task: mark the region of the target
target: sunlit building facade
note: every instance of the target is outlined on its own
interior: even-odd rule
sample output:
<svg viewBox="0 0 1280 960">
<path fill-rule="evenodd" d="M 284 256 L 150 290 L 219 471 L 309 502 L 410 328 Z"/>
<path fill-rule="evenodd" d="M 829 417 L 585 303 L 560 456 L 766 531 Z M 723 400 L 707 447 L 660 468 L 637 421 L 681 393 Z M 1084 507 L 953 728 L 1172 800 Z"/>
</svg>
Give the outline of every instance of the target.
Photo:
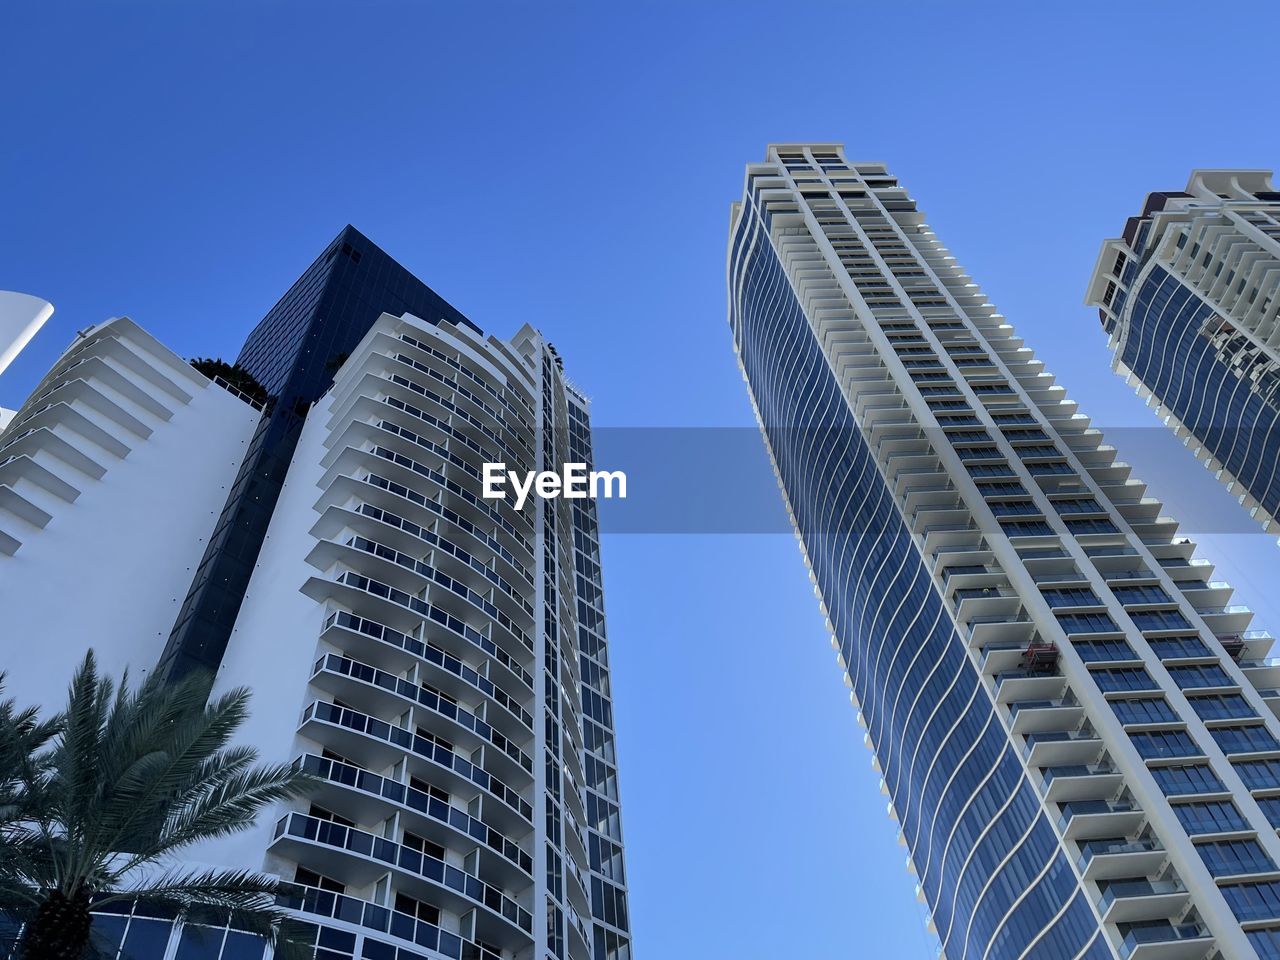
<svg viewBox="0 0 1280 960">
<path fill-rule="evenodd" d="M 1125 377 L 1266 530 L 1280 532 L 1276 517 L 1280 510 L 1280 198 L 1266 170 L 1196 170 L 1183 191 L 1150 193 L 1139 215 L 1128 220 L 1121 236 L 1104 242 L 1089 288 L 1086 302 L 1097 307 L 1114 355 L 1114 370 Z"/>
<path fill-rule="evenodd" d="M 97 647 L 111 672 L 210 673 L 216 691 L 243 686 L 253 691 L 250 717 L 237 735 L 266 761 L 295 763 L 322 781 L 316 793 L 262 818 L 254 830 L 191 850 L 191 863 L 265 870 L 290 884 L 284 902 L 307 927 L 319 960 L 632 960 L 597 517 L 594 500 L 531 498 L 522 508 L 483 496 L 483 464 L 504 462 L 513 470 L 556 470 L 565 462 L 593 462 L 589 401 L 568 382 L 555 348 L 527 325 L 508 341 L 487 335 L 354 229 L 345 229 L 252 332 L 237 365 L 254 383 L 214 382 L 128 320 L 113 320 L 79 336 L 0 437 L 0 605 L 8 624 L 43 642 L 47 655 L 11 665 L 8 692 L 55 709 L 86 646 Z M 140 960 L 263 960 L 265 944 L 235 926 L 182 926 L 140 902 L 94 918 L 102 954 Z"/>
<path fill-rule="evenodd" d="M 850 163 L 839 144 L 771 145 L 764 162 L 748 165 L 742 200 L 733 208 L 727 266 L 729 319 L 742 372 L 887 801 L 945 958 L 1190 960 L 1280 957 L 1280 781 L 1279 668 L 1263 659 L 1272 640 L 1250 628 L 1250 617 L 1168 518 L 931 231 L 910 196 L 882 163 Z"/>
</svg>

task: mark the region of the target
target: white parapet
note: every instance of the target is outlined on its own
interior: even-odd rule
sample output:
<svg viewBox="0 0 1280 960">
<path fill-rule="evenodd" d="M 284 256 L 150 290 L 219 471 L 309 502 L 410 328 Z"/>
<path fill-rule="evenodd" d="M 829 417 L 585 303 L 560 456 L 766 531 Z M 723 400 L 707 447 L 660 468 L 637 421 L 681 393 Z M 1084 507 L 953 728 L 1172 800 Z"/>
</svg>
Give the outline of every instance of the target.
<svg viewBox="0 0 1280 960">
<path fill-rule="evenodd" d="M 50 303 L 34 296 L 10 291 L 0 291 L 0 374 L 4 371 L 18 354 L 34 336 L 53 313 L 54 309 Z M 0 430 L 4 424 L 0 422 Z"/>
</svg>

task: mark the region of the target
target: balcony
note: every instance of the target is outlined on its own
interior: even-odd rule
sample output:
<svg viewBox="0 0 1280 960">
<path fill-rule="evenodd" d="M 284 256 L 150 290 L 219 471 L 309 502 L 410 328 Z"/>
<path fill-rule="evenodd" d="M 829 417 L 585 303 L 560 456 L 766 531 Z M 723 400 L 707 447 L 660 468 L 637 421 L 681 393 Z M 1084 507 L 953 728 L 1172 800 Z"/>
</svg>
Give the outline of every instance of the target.
<svg viewBox="0 0 1280 960">
<path fill-rule="evenodd" d="M 1164 919 L 1176 914 L 1185 909 L 1190 903 L 1190 895 L 1179 880 L 1161 880 L 1133 879 L 1125 880 L 1104 881 L 1100 884 L 1101 896 L 1097 905 L 1104 922 L 1125 923 Z"/>
<path fill-rule="evenodd" d="M 433 924 L 370 902 L 316 888 L 291 885 L 291 892 L 277 894 L 276 903 L 280 907 L 321 918 L 332 918 L 376 932 L 390 935 L 436 952 L 451 960 L 503 960 L 501 954 L 444 930 Z"/>
<path fill-rule="evenodd" d="M 1264 659 L 1240 660 L 1239 665 L 1254 686 L 1262 688 L 1273 688 L 1280 685 L 1280 658 L 1268 658 Z"/>
<path fill-rule="evenodd" d="M 1122 924 L 1119 929 L 1123 939 L 1120 945 L 1120 954 L 1123 960 L 1202 960 L 1213 944 L 1214 938 L 1201 926 L 1194 924 L 1175 925 L 1166 921 L 1158 921 L 1150 923 Z"/>
<path fill-rule="evenodd" d="M 497 888 L 449 864 L 383 837 L 295 812 L 284 816 L 276 824 L 270 849 L 327 874 L 337 873 L 357 884 L 373 882 L 390 868 L 409 881 L 408 892 L 443 900 L 449 909 L 463 914 L 478 905 L 486 909 L 476 911 L 478 937 L 508 949 L 518 950 L 526 947 L 532 928 L 532 918 L 529 911 Z"/>
<path fill-rule="evenodd" d="M 1095 735 L 1060 731 L 1027 734 L 1023 755 L 1029 766 L 1038 767 L 1089 764 L 1098 760 L 1103 744 Z"/>
<path fill-rule="evenodd" d="M 1095 882 L 1105 880 L 1143 877 L 1153 874 L 1162 868 L 1167 856 L 1166 851 L 1154 840 L 1099 839 L 1082 841 L 1080 845 L 1081 853 L 1077 863 L 1084 879 Z"/>
<path fill-rule="evenodd" d="M 1108 766 L 1095 765 L 1072 765 L 1043 768 L 1040 785 L 1046 800 L 1053 802 L 1084 800 L 1104 800 L 1114 795 L 1123 784 L 1123 777 L 1119 772 Z"/>
<path fill-rule="evenodd" d="M 1049 700 L 1061 698 L 1066 691 L 1066 678 L 1060 675 L 1034 673 L 1023 669 L 997 675 L 995 679 L 996 702 L 1004 704 L 1028 700 Z"/>
<path fill-rule="evenodd" d="M 967 625 L 970 644 L 975 647 L 984 648 L 989 644 L 1015 641 L 1027 644 L 1031 642 L 1035 629 L 1034 623 L 1025 614 L 1014 617 L 1006 615 L 980 615 L 968 620 Z"/>
<path fill-rule="evenodd" d="M 1016 641 L 1009 641 L 1001 643 L 993 643 L 983 647 L 980 663 L 982 672 L 989 676 L 993 676 L 1013 671 L 1022 665 L 1026 644 Z"/>
<path fill-rule="evenodd" d="M 1066 838 L 1075 840 L 1102 839 L 1130 834 L 1138 830 L 1145 818 L 1145 813 L 1127 801 L 1086 800 L 1064 802 L 1060 804 L 1059 828 Z"/>
<path fill-rule="evenodd" d="M 958 622 L 965 623 L 980 617 L 999 617 L 1007 619 L 1016 618 L 1021 602 L 1017 594 L 1012 592 L 1001 592 L 999 586 L 957 588 L 953 594 L 953 599 L 956 604 L 956 617 Z"/>
<path fill-rule="evenodd" d="M 294 766 L 322 780 L 310 798 L 327 808 L 337 810 L 361 822 L 380 822 L 398 811 L 417 833 L 443 846 L 482 844 L 482 875 L 499 881 L 507 888 L 521 889 L 530 884 L 533 867 L 532 857 L 516 842 L 481 819 L 424 792 L 347 764 L 305 753 L 294 761 Z"/>
<path fill-rule="evenodd" d="M 445 776 L 450 792 L 486 790 L 496 802 L 492 807 L 494 814 L 503 813 L 509 818 L 499 826 L 509 831 L 527 829 L 533 815 L 532 805 L 517 791 L 484 769 L 441 745 L 384 721 L 322 701 L 313 701 L 304 710 L 299 732 L 313 740 L 331 747 L 344 755 L 367 757 L 371 766 L 387 766 L 407 758 L 412 766 L 430 763 L 433 777 Z"/>
<path fill-rule="evenodd" d="M 1197 609 L 1197 613 L 1203 618 L 1206 624 L 1214 633 L 1218 634 L 1242 632 L 1247 629 L 1253 617 L 1253 613 L 1249 607 L 1238 604 L 1227 605 Z"/>
<path fill-rule="evenodd" d="M 1024 735 L 1034 733 L 1057 731 L 1069 731 L 1078 728 L 1084 717 L 1083 709 L 1078 702 L 1066 698 L 1055 700 L 1030 700 L 1013 703 L 1009 706 L 1012 723 L 1012 732 Z"/>
</svg>

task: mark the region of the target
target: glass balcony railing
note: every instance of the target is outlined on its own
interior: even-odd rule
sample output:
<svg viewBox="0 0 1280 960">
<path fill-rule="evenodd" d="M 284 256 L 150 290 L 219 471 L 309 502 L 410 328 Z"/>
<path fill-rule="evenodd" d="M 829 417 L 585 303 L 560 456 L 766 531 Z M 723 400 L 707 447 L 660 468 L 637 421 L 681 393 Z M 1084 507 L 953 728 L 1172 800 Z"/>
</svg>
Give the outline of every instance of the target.
<svg viewBox="0 0 1280 960">
<path fill-rule="evenodd" d="M 294 760 L 294 767 L 319 778 L 384 798 L 393 803 L 406 806 L 420 814 L 449 825 L 498 853 L 530 875 L 533 869 L 532 857 L 511 839 L 479 819 L 425 792 L 347 764 L 312 754 L 305 754 Z"/>
<path fill-rule="evenodd" d="M 417 944 L 453 960 L 503 960 L 500 953 L 444 930 L 428 922 L 374 903 L 310 887 L 294 887 L 297 892 L 280 894 L 276 899 L 279 906 L 316 917 L 336 919 Z"/>
<path fill-rule="evenodd" d="M 1159 852 L 1164 849 L 1155 840 L 1127 840 L 1106 839 L 1084 841 L 1079 844 L 1081 852 L 1077 862 L 1078 867 L 1082 872 L 1095 857 L 1102 856 L 1135 853 L 1150 853 Z"/>
<path fill-rule="evenodd" d="M 1016 717 L 1022 710 L 1047 709 L 1066 707 L 1078 707 L 1079 703 L 1075 700 L 1070 698 L 1031 700 L 1019 701 L 1009 704 L 1010 713 L 1011 717 Z"/>
<path fill-rule="evenodd" d="M 1061 815 L 1058 822 L 1059 828 L 1064 831 L 1074 817 L 1083 815 L 1136 814 L 1142 811 L 1131 803 L 1120 801 L 1092 800 L 1075 800 L 1060 803 Z"/>
<path fill-rule="evenodd" d="M 1109 766 L 1095 764 L 1085 765 L 1076 764 L 1043 768 L 1041 779 L 1042 786 L 1047 788 L 1056 780 L 1068 778 L 1085 778 L 1089 777 L 1114 775 L 1118 772 Z"/>
<path fill-rule="evenodd" d="M 1185 893 L 1187 888 L 1179 881 L 1173 880 L 1152 881 L 1145 879 L 1135 879 L 1133 880 L 1119 880 L 1104 882 L 1101 886 L 1102 894 L 1098 902 L 1099 910 L 1105 913 L 1116 900 L 1126 898 L 1158 896 Z"/>
<path fill-rule="evenodd" d="M 446 887 L 502 916 L 528 934 L 533 930 L 531 913 L 497 888 L 441 860 L 385 838 L 336 823 L 295 812 L 285 815 L 275 824 L 274 839 L 289 836 L 348 851 L 353 854 L 379 861 Z"/>
<path fill-rule="evenodd" d="M 1147 944 L 1171 942 L 1206 938 L 1210 935 L 1204 928 L 1195 924 L 1182 924 L 1178 925 L 1158 921 L 1147 924 L 1121 924 L 1120 929 L 1123 935 L 1120 954 L 1127 960 L 1140 947 Z"/>
</svg>

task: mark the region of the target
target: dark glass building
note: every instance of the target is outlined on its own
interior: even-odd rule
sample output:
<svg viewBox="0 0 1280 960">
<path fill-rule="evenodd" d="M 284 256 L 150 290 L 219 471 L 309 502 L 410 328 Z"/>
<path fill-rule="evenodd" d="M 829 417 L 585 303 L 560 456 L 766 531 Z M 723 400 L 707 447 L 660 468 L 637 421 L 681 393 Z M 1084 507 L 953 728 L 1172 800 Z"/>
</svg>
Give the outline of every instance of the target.
<svg viewBox="0 0 1280 960">
<path fill-rule="evenodd" d="M 158 667 L 173 677 L 198 669 L 215 672 L 223 656 L 309 408 L 330 386 L 337 369 L 382 313 L 412 314 L 433 324 L 442 320 L 479 331 L 468 319 L 352 226 L 346 226 L 250 333 L 236 360 L 266 390 L 270 398 L 182 606 Z"/>
</svg>

